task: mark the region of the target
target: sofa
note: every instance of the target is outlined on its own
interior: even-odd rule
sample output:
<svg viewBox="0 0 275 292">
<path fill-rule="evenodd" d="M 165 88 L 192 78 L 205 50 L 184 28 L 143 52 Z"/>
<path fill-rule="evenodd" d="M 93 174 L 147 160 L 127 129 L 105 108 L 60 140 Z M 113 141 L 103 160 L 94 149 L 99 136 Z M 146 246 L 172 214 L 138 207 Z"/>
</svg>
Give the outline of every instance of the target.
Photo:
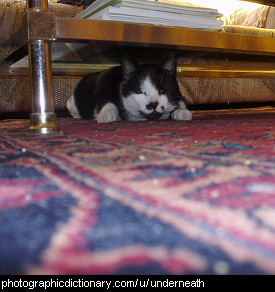
<svg viewBox="0 0 275 292">
<path fill-rule="evenodd" d="M 199 105 L 203 107 L 207 105 L 220 104 L 229 104 L 229 106 L 241 103 L 271 103 L 275 101 L 275 79 L 263 78 L 220 78 L 198 77 L 179 77 L 178 82 L 182 93 L 186 98 L 190 105 Z M 262 6 L 254 11 L 235 11 L 225 22 L 224 33 L 242 33 L 274 37 L 275 19 L 275 7 Z M 30 112 L 30 97 L 29 80 L 27 76 L 0 76 L 0 113 Z M 1 60 L 16 48 L 19 44 L 18 39 L 14 37 L 14 33 L 17 32 L 20 27 L 25 10 L 25 1 L 15 0 L 0 0 L 0 19 L 1 23 L 0 40 L 0 58 Z M 67 101 L 73 92 L 76 85 L 80 81 L 81 76 L 53 76 L 53 91 L 55 110 L 60 111 L 65 110 Z M 274 68 L 275 63 L 267 59 L 263 62 L 258 62 L 250 60 L 237 60 L 226 57 L 222 59 L 212 58 L 205 56 L 200 57 L 186 56 L 181 56 L 178 63 L 183 64 L 247 66 L 251 65 L 255 67 L 262 66 Z M 57 3 L 50 1 L 49 10 L 54 12 L 59 16 L 74 17 L 84 9 L 83 5 L 72 5 L 72 1 L 69 1 L 70 4 Z M 162 2 L 179 3 L 178 1 L 170 0 L 159 0 Z"/>
</svg>

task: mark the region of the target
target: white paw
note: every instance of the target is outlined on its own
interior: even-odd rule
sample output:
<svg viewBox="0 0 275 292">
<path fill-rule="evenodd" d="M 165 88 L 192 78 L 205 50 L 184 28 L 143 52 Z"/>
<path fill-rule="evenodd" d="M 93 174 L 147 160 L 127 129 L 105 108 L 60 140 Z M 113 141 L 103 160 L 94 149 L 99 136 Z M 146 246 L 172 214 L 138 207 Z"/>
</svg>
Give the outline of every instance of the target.
<svg viewBox="0 0 275 292">
<path fill-rule="evenodd" d="M 98 123 L 105 123 L 114 122 L 119 120 L 119 113 L 117 107 L 112 103 L 109 103 L 105 104 L 99 113 L 98 113 L 96 118 Z"/>
<path fill-rule="evenodd" d="M 183 121 L 184 120 L 192 120 L 192 115 L 191 111 L 190 111 L 186 109 L 180 109 L 182 108 L 175 110 L 171 115 L 172 119 L 175 120 Z"/>
<path fill-rule="evenodd" d="M 106 123 L 118 121 L 119 118 L 117 112 L 111 109 L 107 110 L 105 110 L 100 112 L 97 116 L 97 122 L 100 123 Z"/>
</svg>

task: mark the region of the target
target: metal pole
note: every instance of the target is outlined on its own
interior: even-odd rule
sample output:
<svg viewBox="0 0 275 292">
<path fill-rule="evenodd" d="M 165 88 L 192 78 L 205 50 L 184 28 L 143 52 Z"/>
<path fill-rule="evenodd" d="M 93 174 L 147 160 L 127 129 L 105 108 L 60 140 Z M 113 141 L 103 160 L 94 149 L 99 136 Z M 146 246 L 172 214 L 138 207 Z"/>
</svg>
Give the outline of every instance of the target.
<svg viewBox="0 0 275 292">
<path fill-rule="evenodd" d="M 30 40 L 28 44 L 29 63 L 30 73 L 31 98 L 32 102 L 32 112 L 30 116 L 30 124 L 29 133 L 46 134 L 59 134 L 61 132 L 56 120 L 56 116 L 54 112 L 54 108 L 52 92 L 52 81 L 51 58 L 51 42 L 47 40 Z M 27 0 L 27 7 L 28 11 L 36 11 L 40 12 L 44 11 L 48 11 L 48 0 Z"/>
<path fill-rule="evenodd" d="M 27 9 L 29 9 L 41 11 L 48 11 L 48 0 L 28 0 L 26 1 Z"/>
</svg>

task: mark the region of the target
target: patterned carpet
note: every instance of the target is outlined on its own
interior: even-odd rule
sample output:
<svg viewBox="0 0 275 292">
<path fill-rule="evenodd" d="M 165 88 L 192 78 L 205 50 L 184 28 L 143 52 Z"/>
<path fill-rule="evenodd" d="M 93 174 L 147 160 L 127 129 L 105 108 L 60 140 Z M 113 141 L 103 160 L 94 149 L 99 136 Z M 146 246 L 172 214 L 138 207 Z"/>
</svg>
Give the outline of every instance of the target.
<svg viewBox="0 0 275 292">
<path fill-rule="evenodd" d="M 274 141 L 275 109 L 267 109 L 243 111 L 195 112 L 193 121 L 120 122 L 109 124 L 100 124 L 90 121 L 63 118 L 58 121 L 64 132 L 64 136 L 47 138 L 34 138 L 24 134 L 28 125 L 28 120 L 5 120 L 0 122 L 0 274 L 275 274 L 275 168 Z"/>
</svg>

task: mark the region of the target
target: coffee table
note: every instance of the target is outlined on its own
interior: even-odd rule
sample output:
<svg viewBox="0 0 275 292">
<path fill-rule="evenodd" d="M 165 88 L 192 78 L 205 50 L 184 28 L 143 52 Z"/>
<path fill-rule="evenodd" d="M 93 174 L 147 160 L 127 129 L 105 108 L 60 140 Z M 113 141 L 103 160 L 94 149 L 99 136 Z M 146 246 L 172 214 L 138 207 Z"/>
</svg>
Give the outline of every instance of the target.
<svg viewBox="0 0 275 292">
<path fill-rule="evenodd" d="M 251 56 L 256 59 L 268 58 L 275 60 L 275 39 L 245 35 L 227 33 L 216 31 L 211 31 L 181 28 L 119 22 L 100 21 L 74 18 L 58 17 L 53 13 L 48 11 L 48 0 L 27 0 L 26 16 L 23 24 L 24 28 L 23 42 L 21 46 L 0 63 L 0 70 L 6 74 L 30 74 L 30 79 L 32 106 L 32 112 L 30 116 L 30 124 L 29 133 L 36 134 L 58 134 L 62 132 L 57 122 L 54 110 L 52 91 L 52 63 L 52 54 L 51 49 L 52 43 L 65 43 L 70 50 L 75 50 L 77 43 L 85 44 L 89 43 L 97 48 L 122 45 L 131 47 L 135 46 L 171 49 L 183 52 L 206 52 L 223 56 L 227 54 Z M 179 67 L 178 74 L 197 76 L 232 77 L 263 77 L 274 78 L 275 72 L 273 68 L 214 66 L 204 66 L 190 65 L 183 69 Z M 74 74 L 79 75 L 89 72 L 95 68 L 98 70 L 102 67 L 75 61 L 74 64 L 62 63 L 54 67 L 54 72 L 61 74 Z M 29 58 L 29 69 L 9 67 L 27 54 Z"/>
</svg>

